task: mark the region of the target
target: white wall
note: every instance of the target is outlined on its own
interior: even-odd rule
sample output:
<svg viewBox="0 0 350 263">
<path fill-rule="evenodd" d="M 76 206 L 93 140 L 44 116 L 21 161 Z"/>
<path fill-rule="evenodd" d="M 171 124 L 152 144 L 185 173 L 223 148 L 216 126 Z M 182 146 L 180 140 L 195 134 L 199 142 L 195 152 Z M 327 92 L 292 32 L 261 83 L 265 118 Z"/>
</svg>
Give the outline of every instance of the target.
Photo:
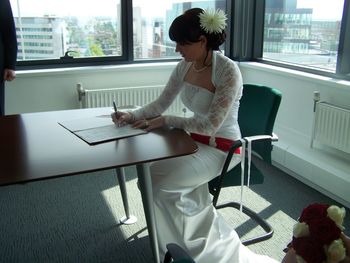
<svg viewBox="0 0 350 263">
<path fill-rule="evenodd" d="M 6 84 L 5 98 L 6 97 L 5 109 L 6 114 L 12 114 L 34 112 L 59 110 L 79 108 L 78 98 L 76 88 L 76 83 L 81 83 L 85 89 L 91 89 L 148 85 L 165 84 L 176 63 L 154 63 L 152 64 L 145 64 L 114 66 L 60 69 L 31 71 L 18 71 L 17 76 L 15 80 Z"/>
<path fill-rule="evenodd" d="M 279 142 L 276 143 L 273 152 L 273 163 L 293 176 L 335 199 L 350 208 L 350 154 L 338 151 L 316 143 L 313 149 L 310 145 L 313 118 L 313 95 L 314 91 L 319 91 L 321 95 L 321 101 L 326 101 L 350 109 L 350 82 L 341 81 L 285 69 L 264 65 L 257 63 L 241 63 L 240 66 L 245 83 L 257 83 L 273 87 L 282 91 L 282 100 L 276 121 L 275 130 L 279 137 Z"/>
<path fill-rule="evenodd" d="M 315 76 L 289 70 L 285 70 L 270 66 L 266 66 L 256 63 L 239 63 L 245 83 L 259 83 L 280 89 L 283 94 L 282 102 L 280 107 L 275 126 L 275 130 L 279 137 L 279 141 L 275 145 L 273 153 L 274 164 L 304 182 L 341 202 L 346 206 L 350 208 L 350 154 L 341 153 L 317 144 L 313 149 L 309 148 L 313 117 L 313 91 L 321 91 L 321 100 L 350 108 L 350 83 Z M 84 88 L 88 89 L 160 84 L 165 84 L 176 63 L 158 63 L 101 67 L 79 68 L 37 71 L 18 71 L 16 80 L 6 85 L 6 114 L 13 114 L 31 112 L 72 109 L 79 107 L 76 89 L 76 83 L 82 83 Z"/>
</svg>

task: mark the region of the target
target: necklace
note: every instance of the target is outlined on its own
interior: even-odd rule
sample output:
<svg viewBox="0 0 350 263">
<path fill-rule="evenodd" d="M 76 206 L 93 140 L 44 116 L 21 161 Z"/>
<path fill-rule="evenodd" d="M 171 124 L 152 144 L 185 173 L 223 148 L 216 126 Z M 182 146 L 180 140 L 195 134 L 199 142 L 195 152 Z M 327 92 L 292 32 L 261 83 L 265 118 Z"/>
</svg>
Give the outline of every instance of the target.
<svg viewBox="0 0 350 263">
<path fill-rule="evenodd" d="M 193 70 L 197 73 L 199 73 L 205 70 L 209 67 L 211 66 L 211 64 L 203 67 L 199 69 L 196 69 L 195 64 L 193 64 Z"/>
</svg>

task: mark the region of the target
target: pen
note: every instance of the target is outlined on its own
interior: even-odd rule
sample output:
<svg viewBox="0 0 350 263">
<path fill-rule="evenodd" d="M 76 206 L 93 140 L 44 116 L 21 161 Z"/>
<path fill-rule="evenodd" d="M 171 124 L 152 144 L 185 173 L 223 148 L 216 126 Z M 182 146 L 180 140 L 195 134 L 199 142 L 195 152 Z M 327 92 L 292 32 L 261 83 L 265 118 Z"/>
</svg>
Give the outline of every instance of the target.
<svg viewBox="0 0 350 263">
<path fill-rule="evenodd" d="M 113 105 L 115 113 L 117 113 L 117 108 L 116 103 L 117 102 L 113 101 Z"/>
<path fill-rule="evenodd" d="M 117 106 L 115 101 L 113 101 L 113 106 L 115 114 L 117 114 Z M 120 126 L 118 122 L 117 125 L 118 128 Z"/>
</svg>

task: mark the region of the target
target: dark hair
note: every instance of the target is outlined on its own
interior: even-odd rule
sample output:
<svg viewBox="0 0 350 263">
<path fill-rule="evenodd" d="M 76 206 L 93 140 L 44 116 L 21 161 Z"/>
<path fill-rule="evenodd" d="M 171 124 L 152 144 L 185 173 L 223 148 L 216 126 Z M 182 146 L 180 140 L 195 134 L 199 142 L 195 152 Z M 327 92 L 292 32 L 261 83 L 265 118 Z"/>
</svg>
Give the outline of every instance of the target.
<svg viewBox="0 0 350 263">
<path fill-rule="evenodd" d="M 207 49 L 218 50 L 220 45 L 224 43 L 226 36 L 224 30 L 220 33 L 208 33 L 203 30 L 200 25 L 200 20 L 199 15 L 205 11 L 200 8 L 193 8 L 188 10 L 183 14 L 174 19 L 169 29 L 169 36 L 171 40 L 181 44 L 188 44 L 198 42 L 200 38 L 203 34 L 207 39 Z"/>
</svg>

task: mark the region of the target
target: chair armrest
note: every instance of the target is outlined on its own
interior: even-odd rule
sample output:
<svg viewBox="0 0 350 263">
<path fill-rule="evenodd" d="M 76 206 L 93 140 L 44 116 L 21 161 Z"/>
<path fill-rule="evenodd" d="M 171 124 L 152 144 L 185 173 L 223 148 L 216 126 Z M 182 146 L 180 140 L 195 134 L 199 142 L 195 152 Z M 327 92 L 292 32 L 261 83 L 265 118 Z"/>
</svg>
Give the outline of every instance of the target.
<svg viewBox="0 0 350 263">
<path fill-rule="evenodd" d="M 235 141 L 228 152 L 222 171 L 221 175 L 225 174 L 227 171 L 229 167 L 231 161 L 235 150 L 243 145 L 243 143 L 249 140 L 252 141 L 278 141 L 278 136 L 274 133 L 271 135 L 260 135 L 248 136 Z"/>
<path fill-rule="evenodd" d="M 244 137 L 243 139 L 247 141 L 247 140 L 254 141 L 269 140 L 274 141 L 278 141 L 278 136 L 274 133 L 271 135 L 257 135 Z"/>
</svg>

